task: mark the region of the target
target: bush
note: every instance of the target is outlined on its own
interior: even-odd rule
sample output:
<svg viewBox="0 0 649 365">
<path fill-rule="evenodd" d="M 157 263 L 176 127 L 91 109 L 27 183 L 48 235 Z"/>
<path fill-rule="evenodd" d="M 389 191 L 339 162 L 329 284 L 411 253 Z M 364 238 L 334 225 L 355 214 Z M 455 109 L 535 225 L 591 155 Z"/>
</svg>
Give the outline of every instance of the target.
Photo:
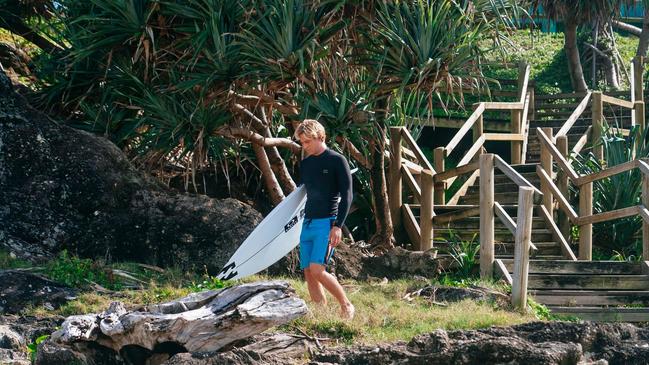
<svg viewBox="0 0 649 365">
<path fill-rule="evenodd" d="M 111 271 L 99 264 L 89 259 L 82 259 L 73 255 L 69 255 L 67 251 L 63 250 L 56 259 L 50 262 L 47 266 L 47 276 L 56 281 L 72 287 L 85 287 L 90 284 L 95 283 L 109 289 L 119 289 L 121 286 L 114 278 Z"/>
</svg>

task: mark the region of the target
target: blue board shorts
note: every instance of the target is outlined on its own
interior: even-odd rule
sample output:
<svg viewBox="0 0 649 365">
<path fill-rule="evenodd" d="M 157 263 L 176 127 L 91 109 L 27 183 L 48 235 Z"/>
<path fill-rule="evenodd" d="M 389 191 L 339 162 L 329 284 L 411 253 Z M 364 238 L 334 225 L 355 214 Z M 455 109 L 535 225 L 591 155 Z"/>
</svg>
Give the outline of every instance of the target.
<svg viewBox="0 0 649 365">
<path fill-rule="evenodd" d="M 300 236 L 300 268 L 305 269 L 312 263 L 326 265 L 334 254 L 334 248 L 329 246 L 329 234 L 335 217 L 331 218 L 305 219 L 302 228 Z"/>
</svg>

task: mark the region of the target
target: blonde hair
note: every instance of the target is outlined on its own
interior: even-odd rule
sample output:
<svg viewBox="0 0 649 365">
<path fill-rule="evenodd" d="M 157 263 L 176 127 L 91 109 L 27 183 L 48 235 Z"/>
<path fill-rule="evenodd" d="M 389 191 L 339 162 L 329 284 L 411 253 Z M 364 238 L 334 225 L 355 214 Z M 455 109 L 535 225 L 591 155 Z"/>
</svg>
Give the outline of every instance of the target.
<svg viewBox="0 0 649 365">
<path fill-rule="evenodd" d="M 326 137 L 326 133 L 323 125 L 316 120 L 312 119 L 306 119 L 301 122 L 295 130 L 294 137 L 299 138 L 300 135 L 304 135 L 306 137 L 314 139 L 318 139 L 324 141 Z"/>
</svg>

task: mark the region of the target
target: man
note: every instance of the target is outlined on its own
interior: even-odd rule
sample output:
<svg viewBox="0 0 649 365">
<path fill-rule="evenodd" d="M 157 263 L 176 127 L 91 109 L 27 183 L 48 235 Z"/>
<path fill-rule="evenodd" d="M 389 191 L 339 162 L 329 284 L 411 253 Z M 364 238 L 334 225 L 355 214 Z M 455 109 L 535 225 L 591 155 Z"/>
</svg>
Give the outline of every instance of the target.
<svg viewBox="0 0 649 365">
<path fill-rule="evenodd" d="M 307 193 L 305 217 L 300 238 L 300 266 L 304 271 L 305 278 L 311 299 L 317 304 L 327 304 L 323 287 L 333 295 L 340 304 L 342 316 L 347 319 L 353 319 L 355 309 L 336 278 L 325 270 L 325 266 L 333 254 L 335 247 L 342 241 L 342 227 L 348 213 L 352 198 L 352 181 L 348 163 L 342 155 L 327 148 L 325 141 L 325 129 L 318 121 L 307 119 L 298 126 L 294 135 L 300 142 L 306 156 L 300 163 L 301 182 L 305 185 Z"/>
</svg>

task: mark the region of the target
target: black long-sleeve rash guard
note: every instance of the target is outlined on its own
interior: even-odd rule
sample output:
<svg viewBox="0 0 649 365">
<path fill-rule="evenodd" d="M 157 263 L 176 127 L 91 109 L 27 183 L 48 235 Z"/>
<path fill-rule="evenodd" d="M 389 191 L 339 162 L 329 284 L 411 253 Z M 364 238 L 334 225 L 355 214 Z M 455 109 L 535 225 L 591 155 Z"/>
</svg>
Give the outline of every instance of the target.
<svg viewBox="0 0 649 365">
<path fill-rule="evenodd" d="M 306 219 L 324 218 L 336 216 L 335 226 L 342 227 L 346 218 L 352 199 L 352 182 L 350 170 L 347 160 L 340 154 L 327 148 L 322 154 L 309 156 L 300 162 L 301 183 L 305 185 L 307 192 L 307 199 L 305 213 Z"/>
</svg>

